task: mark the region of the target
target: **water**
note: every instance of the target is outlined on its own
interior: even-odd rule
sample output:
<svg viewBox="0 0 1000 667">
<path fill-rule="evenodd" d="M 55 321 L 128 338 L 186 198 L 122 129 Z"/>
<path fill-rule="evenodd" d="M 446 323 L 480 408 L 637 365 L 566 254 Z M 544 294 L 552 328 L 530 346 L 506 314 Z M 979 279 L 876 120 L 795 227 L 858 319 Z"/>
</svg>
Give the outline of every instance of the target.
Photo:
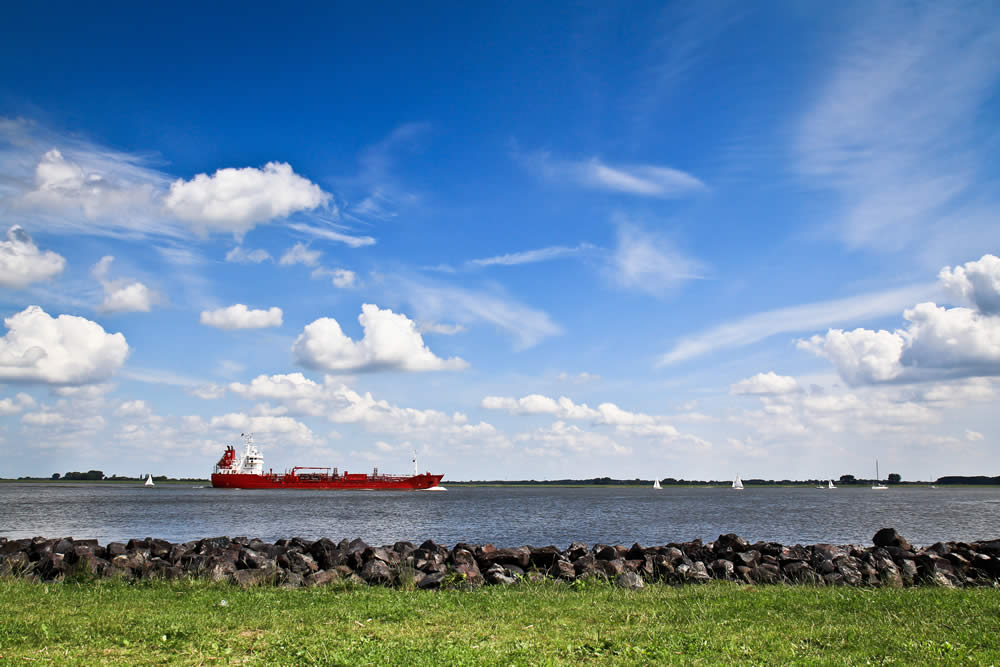
<svg viewBox="0 0 1000 667">
<path fill-rule="evenodd" d="M 185 485 L 121 485 L 0 483 L 0 537 L 17 538 L 32 536 L 94 538 L 103 543 L 147 536 L 180 541 L 220 535 L 258 537 L 268 541 L 295 536 L 307 538 L 361 538 L 374 545 L 404 540 L 419 542 L 429 538 L 449 546 L 460 541 L 508 546 L 553 544 L 564 548 L 571 542 L 655 545 L 694 539 L 711 540 L 732 531 L 752 541 L 765 540 L 792 543 L 870 544 L 873 534 L 882 527 L 894 527 L 915 545 L 926 545 L 938 541 L 968 541 L 1000 537 L 1000 488 L 895 488 L 884 492 L 863 488 L 750 488 L 742 492 L 724 488 L 614 488 L 454 487 L 445 492 L 219 490 Z"/>
</svg>

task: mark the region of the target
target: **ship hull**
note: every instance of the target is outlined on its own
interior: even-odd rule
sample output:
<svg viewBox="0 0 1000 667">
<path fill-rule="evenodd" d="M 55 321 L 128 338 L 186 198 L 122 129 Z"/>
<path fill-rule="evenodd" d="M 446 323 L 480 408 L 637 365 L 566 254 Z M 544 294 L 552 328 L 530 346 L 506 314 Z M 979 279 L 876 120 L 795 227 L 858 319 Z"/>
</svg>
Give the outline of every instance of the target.
<svg viewBox="0 0 1000 667">
<path fill-rule="evenodd" d="M 212 486 L 216 488 L 251 489 L 304 489 L 327 490 L 421 490 L 437 486 L 444 475 L 434 475 L 427 473 L 408 477 L 382 475 L 378 476 L 360 475 L 337 476 L 321 475 L 299 476 L 271 474 L 254 474 L 216 473 L 211 476 Z"/>
</svg>

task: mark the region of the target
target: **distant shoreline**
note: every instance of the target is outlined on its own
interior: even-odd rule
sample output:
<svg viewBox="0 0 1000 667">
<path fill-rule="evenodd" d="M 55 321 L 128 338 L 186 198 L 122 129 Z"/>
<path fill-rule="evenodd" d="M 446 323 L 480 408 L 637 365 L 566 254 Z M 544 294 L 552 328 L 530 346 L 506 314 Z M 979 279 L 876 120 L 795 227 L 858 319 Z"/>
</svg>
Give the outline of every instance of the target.
<svg viewBox="0 0 1000 667">
<path fill-rule="evenodd" d="M 610 480 L 606 481 L 580 480 L 499 480 L 465 481 L 443 480 L 440 485 L 454 487 L 527 487 L 554 488 L 652 488 L 653 480 Z M 1000 478 L 970 477 L 953 476 L 935 481 L 903 481 L 889 484 L 889 488 L 925 488 L 930 486 L 969 487 L 1000 485 Z M 0 478 L 0 484 L 21 483 L 91 485 L 130 485 L 143 484 L 145 480 L 120 478 L 99 480 L 82 480 L 38 478 Z M 814 488 L 823 484 L 827 480 L 784 481 L 743 480 L 746 487 L 755 488 Z M 731 481 L 685 481 L 661 482 L 663 489 L 674 488 L 730 488 Z M 156 485 L 211 484 L 210 479 L 154 479 Z M 838 488 L 864 488 L 873 484 L 875 480 L 858 480 L 854 482 L 836 482 Z"/>
</svg>

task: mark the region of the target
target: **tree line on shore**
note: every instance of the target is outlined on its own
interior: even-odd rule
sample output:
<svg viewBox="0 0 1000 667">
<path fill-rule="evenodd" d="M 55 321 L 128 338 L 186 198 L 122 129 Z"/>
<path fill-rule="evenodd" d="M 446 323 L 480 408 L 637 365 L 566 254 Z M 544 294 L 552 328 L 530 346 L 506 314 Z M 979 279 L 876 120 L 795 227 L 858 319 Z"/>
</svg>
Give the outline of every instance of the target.
<svg viewBox="0 0 1000 667">
<path fill-rule="evenodd" d="M 621 479 L 606 477 L 596 477 L 587 479 L 531 480 L 443 480 L 449 484 L 505 485 L 532 486 L 621 486 L 652 485 L 653 479 Z M 54 473 L 49 477 L 18 476 L 18 481 L 145 481 L 146 475 L 134 477 L 116 475 L 106 476 L 101 470 L 92 470 L 85 472 Z M 942 476 L 932 482 L 922 481 L 904 481 L 898 473 L 891 473 L 886 477 L 888 484 L 915 485 L 931 483 L 938 485 L 1000 485 L 1000 476 Z M 745 485 L 766 486 L 819 485 L 827 483 L 827 479 L 803 480 L 770 480 L 752 478 L 742 480 Z M 732 480 L 690 480 L 669 477 L 658 480 L 662 486 L 717 486 L 730 484 Z M 838 477 L 837 484 L 843 486 L 872 484 L 877 480 L 857 478 L 853 475 L 845 474 Z M 152 477 L 154 482 L 174 481 L 191 482 L 207 482 L 205 478 L 175 478 L 162 475 Z"/>
</svg>

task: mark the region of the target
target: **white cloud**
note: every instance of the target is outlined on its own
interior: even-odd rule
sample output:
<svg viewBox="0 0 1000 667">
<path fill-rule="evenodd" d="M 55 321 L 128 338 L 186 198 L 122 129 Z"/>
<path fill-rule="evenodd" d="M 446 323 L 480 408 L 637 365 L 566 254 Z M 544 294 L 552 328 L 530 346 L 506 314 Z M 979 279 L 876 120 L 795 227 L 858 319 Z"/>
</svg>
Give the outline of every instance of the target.
<svg viewBox="0 0 1000 667">
<path fill-rule="evenodd" d="M 966 429 L 965 432 L 965 440 L 972 442 L 981 441 L 985 438 L 983 434 L 974 430 Z"/>
<path fill-rule="evenodd" d="M 537 393 L 517 399 L 510 397 L 487 396 L 480 402 L 483 409 L 503 410 L 516 415 L 552 415 L 561 420 L 587 420 L 597 426 L 613 426 L 617 432 L 639 437 L 654 437 L 668 440 L 683 439 L 702 444 L 708 444 L 698 438 L 680 433 L 673 425 L 669 424 L 666 417 L 628 411 L 610 402 L 606 402 L 592 408 L 585 404 L 577 404 L 567 397 L 555 399 Z"/>
<path fill-rule="evenodd" d="M 946 289 L 961 300 L 976 308 L 979 312 L 989 315 L 1000 315 L 1000 258 L 987 253 L 979 261 L 971 261 L 960 266 L 943 268 L 939 274 L 939 280 Z"/>
<path fill-rule="evenodd" d="M 593 245 L 586 243 L 582 243 L 574 247 L 560 246 L 554 246 L 485 258 L 469 260 L 464 263 L 465 268 L 479 268 L 491 266 L 511 266 L 530 263 L 534 263 L 575 256 L 594 249 Z"/>
<path fill-rule="evenodd" d="M 64 270 L 66 262 L 63 257 L 51 251 L 40 252 L 28 234 L 19 225 L 14 225 L 7 231 L 7 240 L 0 242 L 0 287 L 22 288 L 33 282 L 50 279 Z"/>
<path fill-rule="evenodd" d="M 555 182 L 568 183 L 586 188 L 607 190 L 645 197 L 664 198 L 675 198 L 707 190 L 706 186 L 697 178 L 683 171 L 660 165 L 634 164 L 610 165 L 596 157 L 577 161 L 555 159 L 547 151 L 520 156 L 522 162 L 529 168 L 545 178 Z"/>
<path fill-rule="evenodd" d="M 1000 28 L 991 3 L 968 3 L 959 8 L 946 3 L 899 3 L 859 6 L 855 29 L 845 31 L 831 73 L 801 120 L 795 147 L 801 173 L 816 185 L 833 190 L 843 204 L 835 222 L 844 241 L 851 246 L 896 249 L 919 243 L 932 246 L 940 240 L 965 239 L 967 243 L 983 243 L 982 233 L 970 239 L 970 232 L 977 228 L 972 213 L 984 196 L 992 200 L 993 178 L 980 179 L 984 166 L 991 164 L 993 128 L 987 108 L 1000 73 L 1000 61 L 994 56 L 1000 48 Z M 998 240 L 995 224 L 979 230 Z M 941 224 L 946 216 L 952 224 Z"/>
<path fill-rule="evenodd" d="M 225 395 L 226 389 L 224 386 L 212 383 L 195 387 L 189 389 L 189 393 L 204 400 L 212 400 L 221 398 Z"/>
<path fill-rule="evenodd" d="M 348 371 L 400 370 L 413 371 L 455 370 L 467 367 L 468 363 L 457 357 L 446 360 L 436 357 L 426 346 L 414 323 L 403 314 L 397 314 L 372 304 L 363 304 L 359 320 L 364 330 L 363 338 L 356 342 L 345 335 L 334 318 L 321 318 L 307 325 L 291 349 L 297 362 L 307 367 L 339 372 Z"/>
<path fill-rule="evenodd" d="M 288 266 L 296 264 L 302 264 L 308 266 L 316 266 L 322 254 L 322 251 L 311 250 L 304 243 L 296 243 L 283 254 L 278 263 L 283 266 Z"/>
<path fill-rule="evenodd" d="M 397 289 L 406 294 L 409 301 L 416 311 L 421 321 L 454 321 L 460 325 L 471 325 L 476 322 L 490 324 L 514 336 L 519 348 L 531 347 L 548 337 L 562 334 L 562 328 L 551 320 L 547 313 L 529 307 L 498 294 L 464 288 L 430 285 L 411 279 L 401 279 L 396 282 Z"/>
<path fill-rule="evenodd" d="M 834 363 L 841 377 L 852 385 L 891 381 L 899 377 L 902 372 L 900 360 L 904 344 L 903 337 L 897 333 L 885 331 L 874 331 L 860 328 L 852 331 L 845 331 L 838 329 L 831 329 L 823 336 L 816 335 L 797 344 L 799 348 L 827 358 Z"/>
<path fill-rule="evenodd" d="M 274 261 L 271 255 L 266 249 L 258 249 L 248 250 L 241 246 L 236 246 L 226 253 L 225 259 L 227 262 L 242 263 L 253 263 L 258 264 L 267 261 Z"/>
<path fill-rule="evenodd" d="M 429 322 L 423 322 L 418 325 L 418 330 L 422 333 L 433 333 L 443 335 L 455 335 L 466 331 L 466 327 L 458 324 L 452 324 Z"/>
<path fill-rule="evenodd" d="M 798 343 L 799 348 L 827 358 L 834 363 L 842 378 L 852 385 L 898 381 L 923 381 L 946 378 L 1000 375 L 1000 315 L 963 307 L 947 308 L 926 301 L 904 311 L 903 316 L 908 323 L 905 328 L 893 332 L 858 329 L 847 332 L 832 328 L 824 336 L 816 335 Z M 987 308 L 993 307 L 995 295 L 992 291 L 994 262 L 988 254 L 977 262 L 971 262 L 954 270 L 945 267 L 939 274 L 943 285 L 976 304 L 985 303 Z"/>
<path fill-rule="evenodd" d="M 242 413 L 230 413 L 210 418 L 207 423 L 198 416 L 185 417 L 185 425 L 188 430 L 194 430 L 206 428 L 226 433 L 243 432 L 252 432 L 256 434 L 277 434 L 281 436 L 282 441 L 297 444 L 317 444 L 319 440 L 308 426 L 290 417 L 269 415 L 261 416 L 253 416 Z"/>
<path fill-rule="evenodd" d="M 64 141 L 68 147 L 66 152 L 53 148 L 44 153 L 33 172 L 35 189 L 26 191 L 14 202 L 17 207 L 43 216 L 48 227 L 81 233 L 105 233 L 114 236 L 129 236 L 150 233 L 176 235 L 171 225 L 156 220 L 154 199 L 165 181 L 163 175 L 144 167 L 142 158 L 75 141 Z M 5 155 L 14 163 L 22 165 L 39 139 L 30 135 L 22 135 L 25 144 Z"/>
<path fill-rule="evenodd" d="M 34 407 L 36 403 L 34 399 L 29 395 L 22 392 L 17 394 L 13 399 L 8 397 L 0 400 L 0 415 L 5 416 L 19 413 L 29 407 Z"/>
<path fill-rule="evenodd" d="M 333 285 L 339 288 L 351 288 L 357 286 L 357 277 L 355 273 L 349 270 L 340 268 L 332 269 L 320 268 L 315 269 L 310 276 L 315 279 L 326 277 L 330 277 Z"/>
<path fill-rule="evenodd" d="M 632 452 L 631 448 L 621 445 L 614 439 L 604 434 L 587 431 L 575 425 L 567 424 L 563 421 L 556 421 L 549 427 L 543 427 L 529 433 L 518 434 L 514 440 L 523 443 L 535 443 L 541 446 L 527 449 L 528 453 L 534 455 L 549 455 L 560 456 L 568 453 L 589 455 L 594 454 L 628 455 Z"/>
<path fill-rule="evenodd" d="M 276 218 L 286 217 L 296 212 L 314 209 L 327 203 L 331 196 L 309 180 L 297 175 L 287 163 L 269 162 L 261 169 L 251 167 L 218 169 L 212 176 L 199 174 L 189 181 L 178 179 L 172 183 L 164 201 L 166 208 L 179 218 L 191 222 L 196 231 L 204 235 L 213 232 L 230 232 L 239 237 L 257 224 Z"/>
<path fill-rule="evenodd" d="M 683 255 L 667 240 L 642 231 L 633 225 L 621 222 L 618 227 L 618 244 L 610 259 L 610 270 L 613 281 L 620 286 L 659 295 L 682 283 L 703 277 L 704 270 L 700 263 Z"/>
<path fill-rule="evenodd" d="M 245 304 L 235 304 L 231 306 L 210 311 L 202 311 L 200 317 L 201 324 L 227 330 L 274 327 L 281 327 L 283 320 L 282 308 L 272 307 L 266 310 L 260 309 L 249 309 Z"/>
<path fill-rule="evenodd" d="M 126 401 L 122 402 L 115 410 L 115 415 L 121 417 L 132 419 L 139 419 L 148 420 L 153 416 L 153 412 L 151 408 L 145 401 L 136 399 L 137 400 Z"/>
<path fill-rule="evenodd" d="M 775 395 L 796 392 L 802 390 L 794 377 L 778 375 L 772 371 L 765 373 L 760 373 L 736 383 L 730 386 L 730 393 L 737 395 Z"/>
<path fill-rule="evenodd" d="M 354 248 L 373 245 L 377 242 L 372 236 L 355 236 L 339 231 L 325 227 L 319 227 L 302 223 L 289 223 L 287 227 L 306 235 L 330 241 L 339 242 Z"/>
<path fill-rule="evenodd" d="M 374 398 L 370 392 L 358 393 L 328 375 L 321 385 L 299 373 L 281 375 L 260 375 L 248 384 L 232 382 L 228 388 L 232 393 L 250 400 L 273 400 L 281 403 L 295 413 L 324 418 L 336 424 L 360 424 L 372 432 L 401 434 L 410 437 L 455 442 L 476 442 L 501 447 L 505 441 L 492 425 L 484 422 L 472 425 L 463 413 L 448 414 L 435 410 L 424 410 L 400 407 Z"/>
<path fill-rule="evenodd" d="M 129 347 L 122 333 L 108 334 L 99 324 L 78 316 L 64 315 L 53 318 L 38 306 L 31 306 L 3 321 L 9 332 L 0 341 L 0 381 L 17 381 L 53 384 L 83 384 L 96 382 L 108 378 L 120 368 L 129 354 Z"/>
<path fill-rule="evenodd" d="M 161 300 L 160 296 L 142 283 L 136 281 L 120 280 L 108 280 L 107 275 L 114 256 L 105 256 L 92 268 L 92 274 L 102 286 L 105 296 L 104 301 L 98 309 L 102 312 L 110 313 L 123 312 L 149 312 L 154 304 Z"/>
<path fill-rule="evenodd" d="M 788 307 L 760 313 L 722 324 L 681 339 L 658 361 L 661 366 L 689 360 L 720 349 L 726 349 L 748 345 L 778 334 L 808 331 L 835 324 L 874 318 L 897 313 L 908 305 L 937 292 L 937 286 L 930 284 L 922 284 L 828 301 Z"/>
</svg>

